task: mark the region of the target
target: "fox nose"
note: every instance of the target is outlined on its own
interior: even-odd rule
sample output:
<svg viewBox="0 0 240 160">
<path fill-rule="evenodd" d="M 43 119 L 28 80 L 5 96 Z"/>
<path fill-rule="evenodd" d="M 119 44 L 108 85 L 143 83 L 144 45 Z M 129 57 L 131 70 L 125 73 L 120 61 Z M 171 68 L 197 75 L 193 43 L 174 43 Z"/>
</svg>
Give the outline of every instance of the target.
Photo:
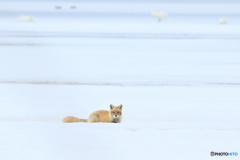
<svg viewBox="0 0 240 160">
<path fill-rule="evenodd" d="M 114 116 L 117 117 L 117 115 Z"/>
</svg>

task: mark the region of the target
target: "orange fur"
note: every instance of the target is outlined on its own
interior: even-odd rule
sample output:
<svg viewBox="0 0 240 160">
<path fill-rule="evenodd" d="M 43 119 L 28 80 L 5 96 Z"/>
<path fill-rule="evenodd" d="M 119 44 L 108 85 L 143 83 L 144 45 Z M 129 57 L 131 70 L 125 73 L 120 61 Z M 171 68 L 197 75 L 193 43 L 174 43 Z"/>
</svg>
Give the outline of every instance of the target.
<svg viewBox="0 0 240 160">
<path fill-rule="evenodd" d="M 80 122 L 87 122 L 87 119 L 82 119 L 71 116 L 67 116 L 69 117 L 65 117 L 62 121 L 64 122 L 62 123 L 67 123 Z"/>
<path fill-rule="evenodd" d="M 121 122 L 122 114 L 122 105 L 116 106 L 110 105 L 110 111 L 103 110 L 99 110 L 92 113 L 90 115 L 88 119 L 82 119 L 71 116 L 65 117 L 63 120 L 64 123 L 81 122 L 85 122 L 94 123 L 98 122 L 109 123 L 119 123 Z"/>
</svg>

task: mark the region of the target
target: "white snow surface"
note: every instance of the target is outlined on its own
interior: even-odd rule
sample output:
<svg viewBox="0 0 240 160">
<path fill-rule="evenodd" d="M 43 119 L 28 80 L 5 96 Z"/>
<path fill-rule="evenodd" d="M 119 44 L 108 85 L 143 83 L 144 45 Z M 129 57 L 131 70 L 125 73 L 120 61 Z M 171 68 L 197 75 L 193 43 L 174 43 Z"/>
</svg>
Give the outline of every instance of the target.
<svg viewBox="0 0 240 160">
<path fill-rule="evenodd" d="M 2 160 L 64 160 L 68 159 L 87 160 L 106 159 L 127 160 L 192 159 L 201 160 L 217 158 L 235 159 L 239 157 L 211 157 L 210 152 L 239 152 L 240 127 L 239 112 L 240 96 L 240 4 L 235 2 L 211 3 L 207 1 L 197 2 L 173 2 L 169 3 L 151 2 L 93 2 L 39 1 L 0 1 L 0 8 L 0 139 L 0 154 Z M 62 118 L 69 115 L 81 118 L 87 118 L 91 112 L 98 110 L 108 110 L 110 104 L 116 105 L 123 104 L 123 118 L 121 124 L 89 123 L 61 123 Z M 151 11 L 161 9 L 167 12 L 170 17 L 160 23 L 150 15 Z M 15 21 L 20 15 L 33 16 L 37 18 L 34 22 L 28 23 Z M 228 25 L 218 25 L 218 19 L 224 16 L 228 18 Z M 70 5 L 75 5 L 77 9 L 70 9 Z M 63 7 L 57 10 L 55 5 Z"/>
</svg>

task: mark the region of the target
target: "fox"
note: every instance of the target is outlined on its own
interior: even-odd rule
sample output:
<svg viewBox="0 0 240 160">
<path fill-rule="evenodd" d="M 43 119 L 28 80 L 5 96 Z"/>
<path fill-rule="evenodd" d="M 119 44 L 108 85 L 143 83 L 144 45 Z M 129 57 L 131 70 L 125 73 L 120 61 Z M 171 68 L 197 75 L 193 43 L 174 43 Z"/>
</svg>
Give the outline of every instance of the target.
<svg viewBox="0 0 240 160">
<path fill-rule="evenodd" d="M 62 121 L 64 123 L 82 122 L 91 123 L 96 123 L 100 122 L 105 123 L 121 123 L 122 117 L 122 104 L 118 106 L 113 106 L 111 103 L 110 105 L 110 109 L 109 111 L 105 110 L 99 110 L 94 112 L 90 114 L 88 119 L 82 119 L 71 116 L 69 116 L 65 117 Z"/>
</svg>

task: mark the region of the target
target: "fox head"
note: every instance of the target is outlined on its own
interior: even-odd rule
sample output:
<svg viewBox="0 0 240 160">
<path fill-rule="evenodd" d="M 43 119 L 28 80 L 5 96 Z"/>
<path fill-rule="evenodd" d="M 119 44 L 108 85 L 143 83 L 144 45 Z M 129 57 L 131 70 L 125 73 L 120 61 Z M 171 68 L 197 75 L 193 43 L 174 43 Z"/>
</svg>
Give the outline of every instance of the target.
<svg viewBox="0 0 240 160">
<path fill-rule="evenodd" d="M 114 105 L 110 104 L 110 113 L 113 118 L 120 118 L 122 114 L 122 105 L 116 106 L 112 106 Z"/>
</svg>

